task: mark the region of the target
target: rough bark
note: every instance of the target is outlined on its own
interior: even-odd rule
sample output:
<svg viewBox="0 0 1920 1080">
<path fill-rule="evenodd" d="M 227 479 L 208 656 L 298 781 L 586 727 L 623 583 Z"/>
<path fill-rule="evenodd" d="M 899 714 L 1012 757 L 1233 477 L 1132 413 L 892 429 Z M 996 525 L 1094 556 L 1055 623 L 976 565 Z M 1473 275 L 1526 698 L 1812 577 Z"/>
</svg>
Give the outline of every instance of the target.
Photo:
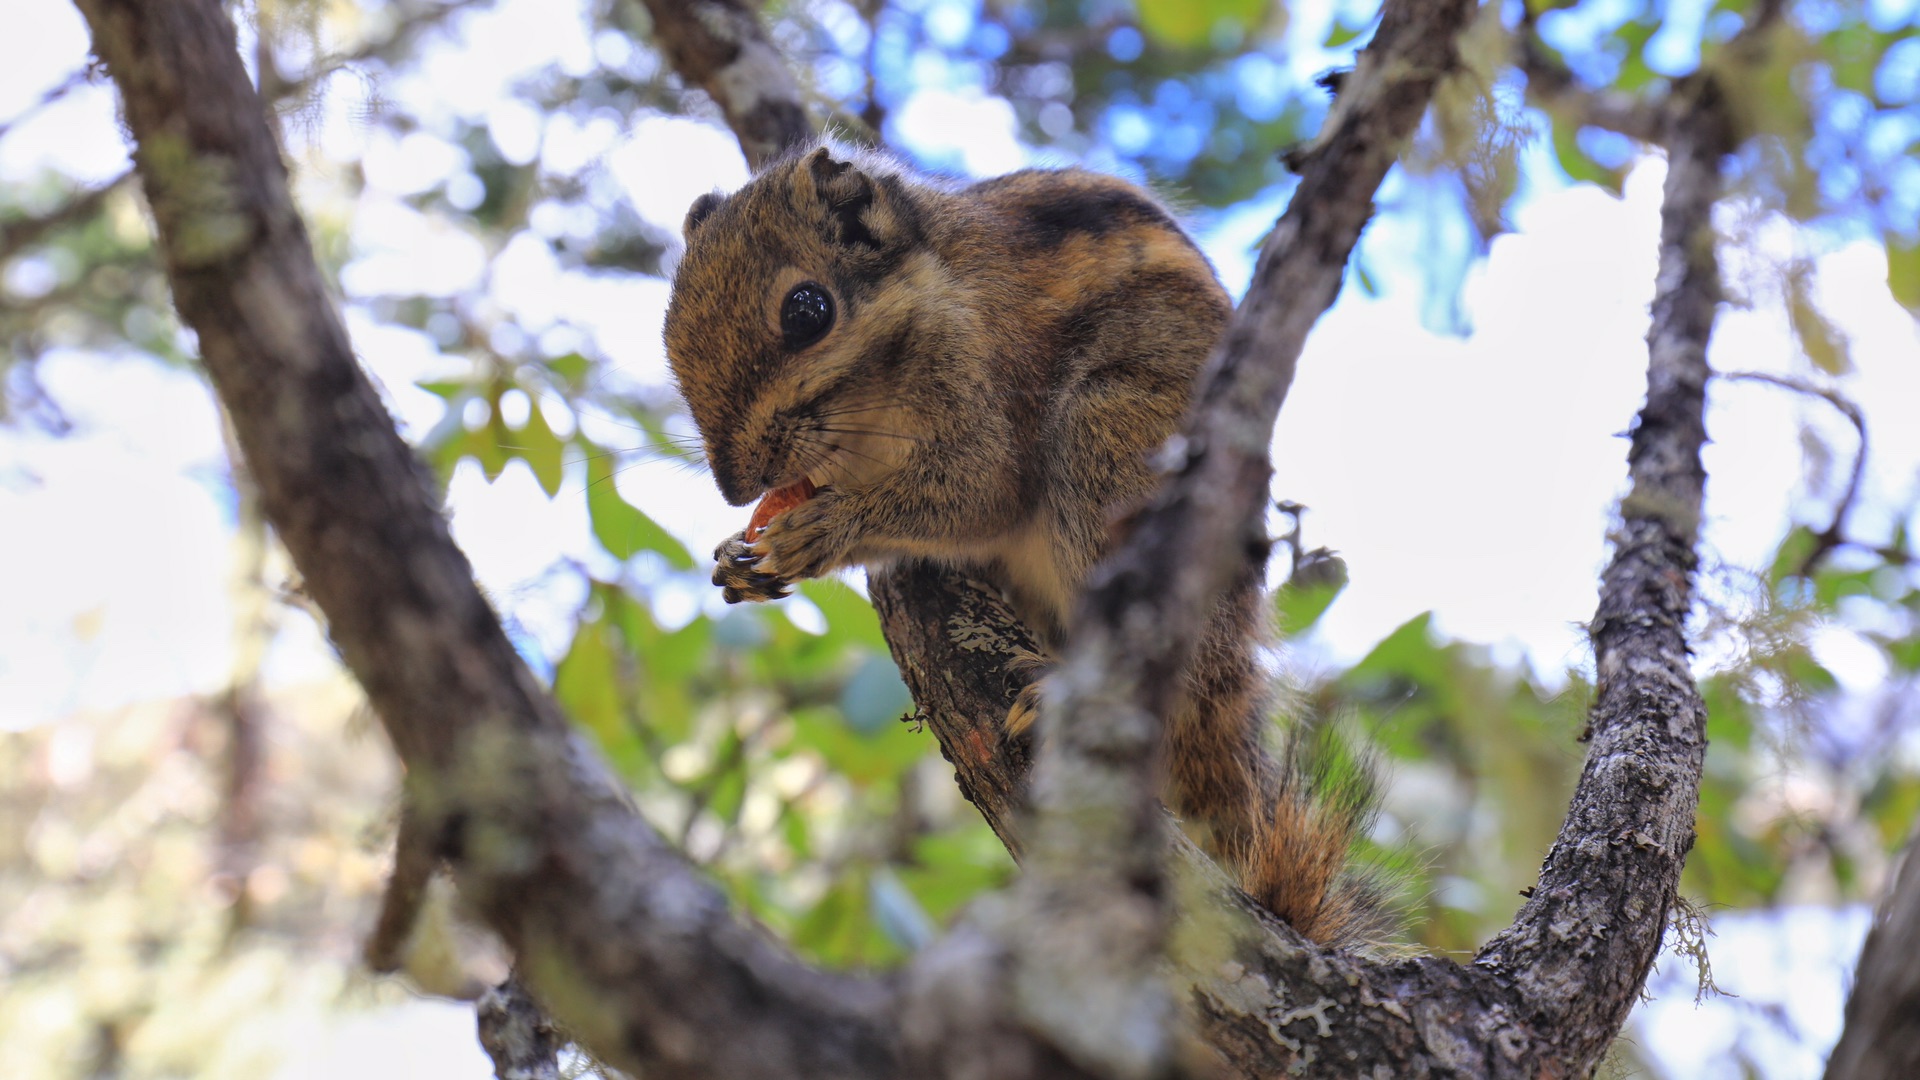
<svg viewBox="0 0 1920 1080">
<path fill-rule="evenodd" d="M 358 365 L 311 254 L 262 105 L 237 57 L 234 29 L 216 0 L 83 0 L 96 51 L 118 83 L 177 307 L 197 336 L 204 365 L 229 413 L 268 514 L 330 624 L 330 634 L 388 728 L 467 901 L 515 948 L 532 989 L 609 1061 L 651 1077 L 859 1077 L 891 1074 L 895 1052 L 882 985 L 812 971 L 730 912 L 723 896 L 641 821 L 617 781 L 581 743 L 511 647 L 451 537 L 421 471 Z"/>
<path fill-rule="evenodd" d="M 559 1052 L 565 1042 L 516 980 L 511 978 L 506 982 L 489 990 L 476 1002 L 477 1033 L 482 1046 L 493 1062 L 496 1080 L 561 1080 Z"/>
<path fill-rule="evenodd" d="M 812 130 L 799 89 L 784 58 L 768 39 L 752 4 L 746 0 L 646 0 L 656 38 L 683 79 L 705 91 L 722 110 L 751 166 L 757 169 L 787 148 L 810 138 Z"/>
<path fill-rule="evenodd" d="M 1883 1080 L 1887 1078 L 1920 1076 L 1920 978 L 1920 965 L 1913 962 L 1920 949 L 1920 841 L 1909 842 L 1896 879 L 1882 903 L 1862 948 L 1840 1038 L 1829 1059 L 1825 1075 L 1828 1080 Z"/>
<path fill-rule="evenodd" d="M 1032 638 L 990 588 L 958 572 L 926 563 L 908 562 L 869 575 L 869 593 L 894 656 L 919 710 L 917 716 L 933 732 L 946 759 L 954 766 L 956 783 L 1016 859 L 1023 853 L 1017 827 L 1025 808 L 1025 782 L 1031 763 L 1030 742 L 1005 738 L 1003 721 L 1021 686 L 1016 674 L 1020 660 L 1035 650 Z"/>
<path fill-rule="evenodd" d="M 1671 110 L 1657 290 L 1649 335 L 1648 396 L 1631 433 L 1630 490 L 1622 502 L 1613 558 L 1603 574 L 1599 607 L 1589 629 L 1596 660 L 1596 699 L 1588 720 L 1589 754 L 1564 826 L 1517 921 L 1481 950 L 1475 965 L 1509 976 L 1522 991 L 1530 1019 L 1553 1037 L 1564 1057 L 1590 1070 L 1624 1021 L 1659 949 L 1692 832 L 1705 749 L 1705 710 L 1691 676 L 1687 633 L 1705 478 L 1701 457 L 1708 343 L 1720 295 L 1711 211 L 1722 190 L 1720 167 L 1733 145 L 1718 91 L 1710 79 L 1678 89 Z"/>
</svg>

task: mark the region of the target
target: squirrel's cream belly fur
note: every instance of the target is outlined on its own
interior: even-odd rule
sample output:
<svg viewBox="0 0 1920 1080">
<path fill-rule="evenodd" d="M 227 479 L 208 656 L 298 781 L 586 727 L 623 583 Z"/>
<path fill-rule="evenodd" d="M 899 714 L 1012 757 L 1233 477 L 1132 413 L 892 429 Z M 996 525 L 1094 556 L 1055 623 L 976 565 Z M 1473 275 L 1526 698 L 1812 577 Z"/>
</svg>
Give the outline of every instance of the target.
<svg viewBox="0 0 1920 1080">
<path fill-rule="evenodd" d="M 997 581 L 1047 648 L 1059 649 L 1078 593 L 1123 519 L 1152 492 L 1151 455 L 1180 425 L 1197 375 L 1232 311 L 1207 260 L 1154 197 L 1122 180 L 1088 172 L 1031 170 L 967 185 L 926 180 L 881 156 L 820 145 L 776 161 L 735 194 L 702 196 L 689 213 L 666 324 L 667 353 L 723 494 L 736 505 L 808 480 L 812 497 L 775 516 L 751 543 L 741 533 L 720 545 L 714 579 L 731 601 L 778 599 L 794 581 L 856 565 L 915 555 L 960 564 Z M 1369 890 L 1345 872 L 1347 848 L 1369 807 L 1350 793 L 1324 799 L 1294 753 L 1271 754 L 1264 737 L 1265 682 L 1256 659 L 1264 625 L 1257 566 L 1220 604 L 1184 683 L 1185 700 L 1167 726 L 1168 801 L 1205 846 L 1237 871 L 1248 891 L 1312 939 L 1343 944 L 1366 939 L 1379 923 Z M 1009 721 L 1017 728 L 1030 719 L 1036 698 L 1027 693 Z"/>
</svg>

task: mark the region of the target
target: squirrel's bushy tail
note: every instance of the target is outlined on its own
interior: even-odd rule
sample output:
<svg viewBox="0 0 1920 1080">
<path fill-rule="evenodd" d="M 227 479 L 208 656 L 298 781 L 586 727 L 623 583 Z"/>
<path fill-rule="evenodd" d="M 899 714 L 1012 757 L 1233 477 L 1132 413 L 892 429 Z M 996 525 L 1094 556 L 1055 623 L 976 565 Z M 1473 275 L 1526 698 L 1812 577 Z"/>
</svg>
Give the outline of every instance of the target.
<svg viewBox="0 0 1920 1080">
<path fill-rule="evenodd" d="M 1368 833 L 1378 815 L 1377 767 L 1372 755 L 1343 741 L 1330 723 L 1300 722 L 1290 729 L 1265 772 L 1261 805 L 1255 809 L 1254 837 L 1237 868 L 1243 890 L 1310 940 L 1339 948 L 1382 946 L 1390 942 L 1399 923 L 1391 902 L 1394 890 L 1384 872 L 1354 862 L 1354 844 Z"/>
<path fill-rule="evenodd" d="M 1188 699 L 1169 728 L 1170 801 L 1207 852 L 1237 876 L 1243 890 L 1312 941 L 1340 948 L 1389 947 L 1400 921 L 1393 909 L 1390 876 L 1353 862 L 1353 845 L 1368 832 L 1378 813 L 1377 765 L 1372 755 L 1324 719 L 1297 718 L 1275 748 L 1267 740 L 1271 677 L 1255 659 L 1265 607 L 1259 586 L 1249 580 L 1225 595 L 1188 673 Z"/>
</svg>

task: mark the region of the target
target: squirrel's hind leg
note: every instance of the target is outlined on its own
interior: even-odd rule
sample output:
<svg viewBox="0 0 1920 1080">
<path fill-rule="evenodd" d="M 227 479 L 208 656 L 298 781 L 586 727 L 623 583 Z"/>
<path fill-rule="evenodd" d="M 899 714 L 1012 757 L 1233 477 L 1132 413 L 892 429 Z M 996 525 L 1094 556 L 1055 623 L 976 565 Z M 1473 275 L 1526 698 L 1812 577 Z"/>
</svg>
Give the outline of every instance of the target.
<svg viewBox="0 0 1920 1080">
<path fill-rule="evenodd" d="M 1044 681 L 1053 666 L 1053 659 L 1035 650 L 1023 650 L 1007 663 L 1008 676 L 1027 679 L 1009 710 L 1005 721 L 1007 734 L 1014 739 L 1028 738 L 1039 717 Z"/>
</svg>

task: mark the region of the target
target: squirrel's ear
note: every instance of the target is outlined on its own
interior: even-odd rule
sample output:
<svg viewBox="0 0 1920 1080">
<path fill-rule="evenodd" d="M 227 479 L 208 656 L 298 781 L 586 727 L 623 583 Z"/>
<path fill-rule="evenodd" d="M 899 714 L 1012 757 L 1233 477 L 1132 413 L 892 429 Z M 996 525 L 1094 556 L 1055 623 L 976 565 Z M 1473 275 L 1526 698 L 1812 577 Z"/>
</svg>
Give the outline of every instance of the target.
<svg viewBox="0 0 1920 1080">
<path fill-rule="evenodd" d="M 683 224 L 683 239 L 690 239 L 696 230 L 725 200 L 725 196 L 715 192 L 709 192 L 698 197 L 689 209 Z"/>
<path fill-rule="evenodd" d="M 823 147 L 808 154 L 801 165 L 836 229 L 838 242 L 847 245 L 857 244 L 878 248 L 884 244 L 895 229 L 895 216 L 884 194 L 884 188 L 850 162 L 837 160 L 829 148 Z"/>
</svg>

